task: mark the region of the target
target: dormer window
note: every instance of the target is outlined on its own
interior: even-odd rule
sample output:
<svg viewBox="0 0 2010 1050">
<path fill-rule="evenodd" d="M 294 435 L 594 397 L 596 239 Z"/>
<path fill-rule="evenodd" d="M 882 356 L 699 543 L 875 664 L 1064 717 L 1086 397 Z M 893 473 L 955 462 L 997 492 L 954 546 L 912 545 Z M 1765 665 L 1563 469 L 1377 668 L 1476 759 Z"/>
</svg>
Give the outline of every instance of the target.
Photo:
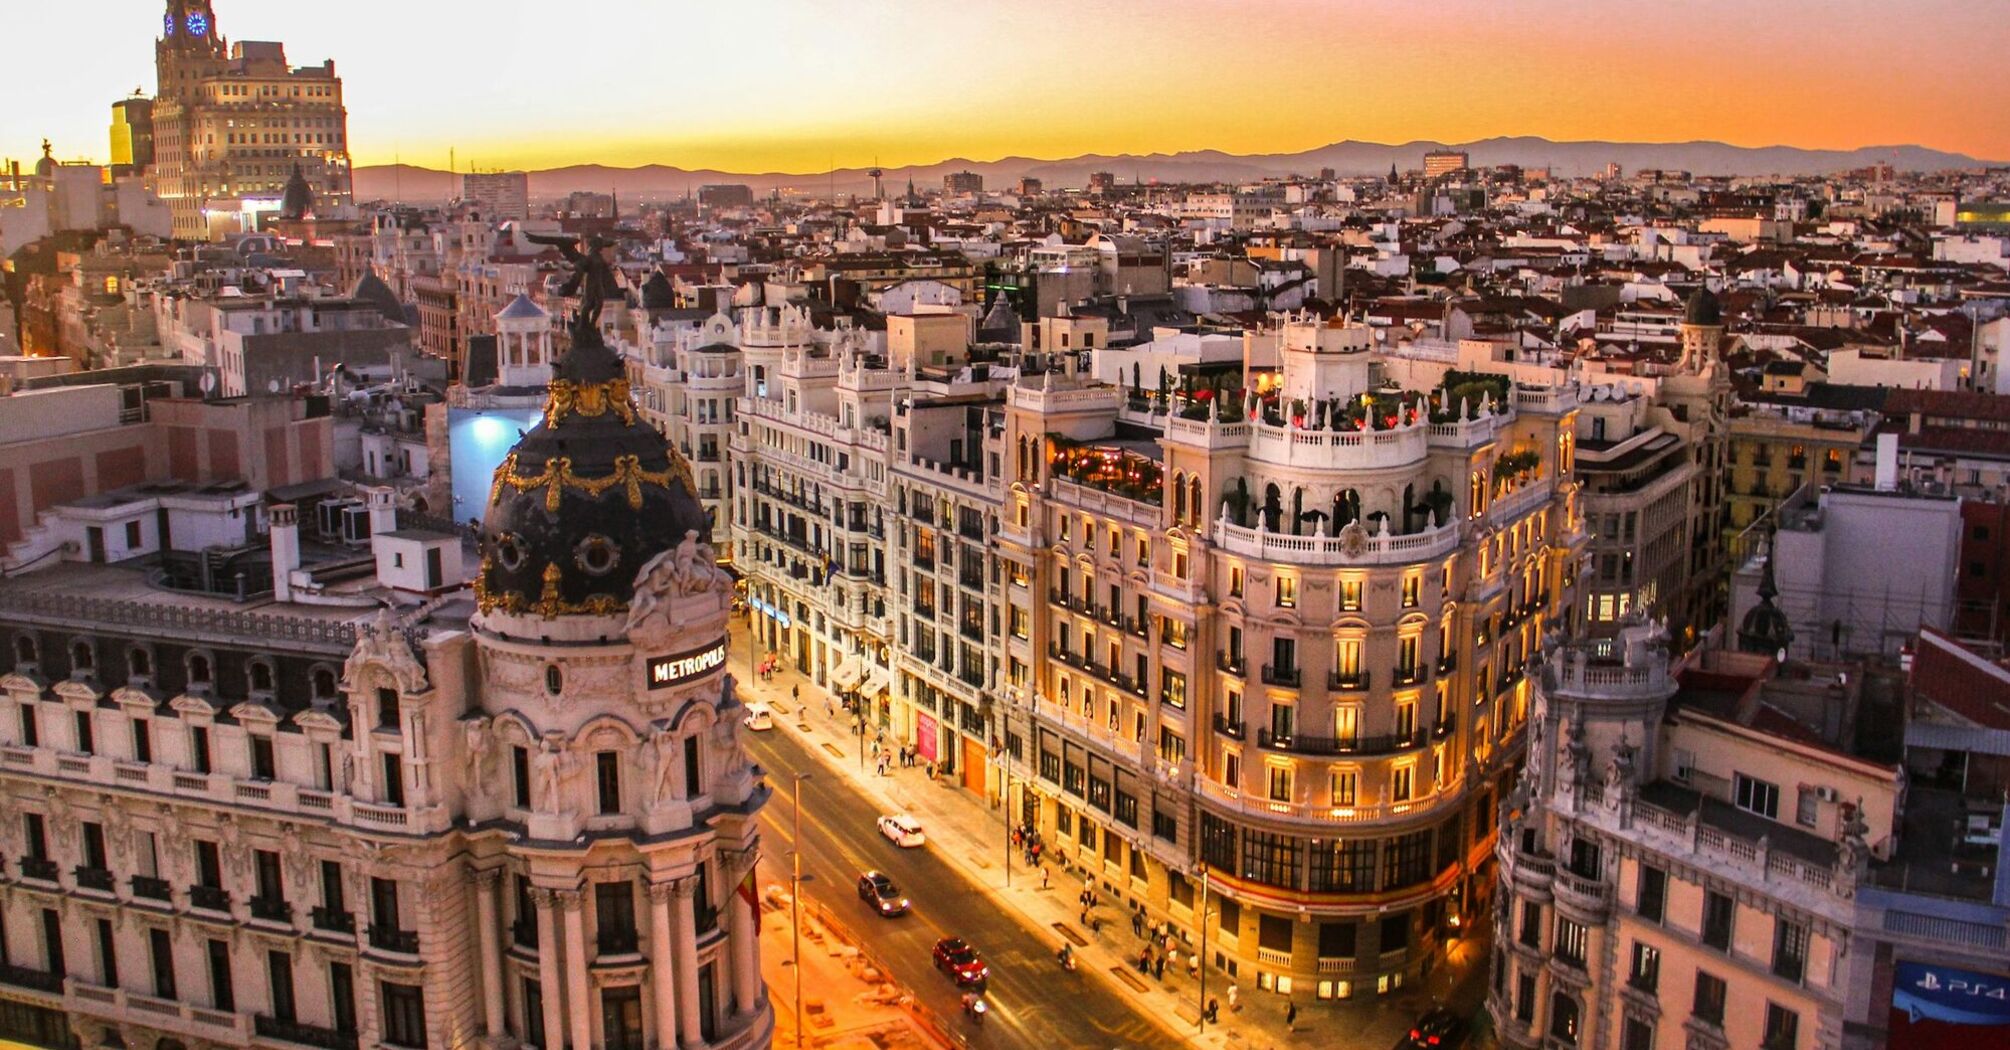
<svg viewBox="0 0 2010 1050">
<path fill-rule="evenodd" d="M 94 651 L 88 641 L 80 640 L 72 644 L 72 663 L 74 672 L 86 673 L 94 669 Z"/>
<path fill-rule="evenodd" d="M 311 677 L 311 688 L 313 698 L 318 701 L 332 700 L 336 696 L 338 681 L 334 671 L 325 667 L 314 668 Z"/>
<path fill-rule="evenodd" d="M 274 675 L 272 666 L 269 662 L 262 660 L 255 660 L 248 665 L 250 689 L 255 693 L 269 693 L 273 691 L 274 685 Z"/>
<path fill-rule="evenodd" d="M 33 664 L 37 658 L 37 646 L 35 640 L 29 636 L 24 635 L 16 637 L 15 648 L 18 664 Z"/>
<path fill-rule="evenodd" d="M 400 728 L 400 714 L 399 697 L 396 690 L 388 688 L 378 688 L 377 693 L 379 709 L 378 728 L 396 730 Z"/>
<path fill-rule="evenodd" d="M 143 679 L 152 674 L 151 658 L 149 652 L 142 648 L 134 648 L 128 652 L 129 673 L 132 678 Z"/>
<path fill-rule="evenodd" d="M 190 687 L 207 687 L 213 681 L 212 663 L 207 655 L 199 653 L 189 655 L 187 662 L 188 680 Z"/>
</svg>

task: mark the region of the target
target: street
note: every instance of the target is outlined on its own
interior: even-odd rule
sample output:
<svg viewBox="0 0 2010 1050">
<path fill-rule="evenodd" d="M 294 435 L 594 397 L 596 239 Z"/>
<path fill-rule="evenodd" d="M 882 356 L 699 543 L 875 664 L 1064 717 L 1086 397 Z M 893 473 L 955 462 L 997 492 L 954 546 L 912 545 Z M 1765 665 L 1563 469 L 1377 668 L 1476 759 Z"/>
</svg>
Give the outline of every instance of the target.
<svg viewBox="0 0 2010 1050">
<path fill-rule="evenodd" d="M 763 881 L 787 883 L 790 873 L 793 774 L 800 771 L 816 774 L 802 783 L 803 892 L 835 913 L 905 987 L 973 1047 L 1022 1048 L 1138 1048 L 1171 1045 L 1172 1037 L 1087 971 L 1064 972 L 1054 958 L 1061 936 L 1036 936 L 985 896 L 992 890 L 974 884 L 927 846 L 903 851 L 876 830 L 877 807 L 849 783 L 831 774 L 793 738 L 780 732 L 750 733 L 749 752 L 766 768 L 776 795 L 765 811 Z M 980 1027 L 962 1016 L 959 990 L 931 964 L 931 946 L 944 936 L 961 936 L 977 948 L 990 967 L 988 1016 Z M 881 919 L 856 897 L 857 874 L 875 868 L 893 877 L 913 903 L 908 916 Z M 792 1009 L 792 988 L 786 983 L 769 989 L 778 1015 Z"/>
</svg>

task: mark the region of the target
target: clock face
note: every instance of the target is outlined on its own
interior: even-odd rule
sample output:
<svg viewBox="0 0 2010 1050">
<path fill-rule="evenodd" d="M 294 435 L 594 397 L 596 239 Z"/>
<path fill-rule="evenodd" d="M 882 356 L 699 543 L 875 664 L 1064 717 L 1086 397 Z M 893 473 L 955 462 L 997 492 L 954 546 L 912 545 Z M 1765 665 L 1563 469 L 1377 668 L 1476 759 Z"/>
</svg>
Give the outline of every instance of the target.
<svg viewBox="0 0 2010 1050">
<path fill-rule="evenodd" d="M 202 36 L 206 34 L 208 29 L 208 17 L 200 11 L 192 11 L 187 14 L 186 23 L 188 32 L 194 36 Z"/>
<path fill-rule="evenodd" d="M 175 21 L 171 12 L 163 15 L 164 36 L 171 36 L 175 30 Z"/>
</svg>

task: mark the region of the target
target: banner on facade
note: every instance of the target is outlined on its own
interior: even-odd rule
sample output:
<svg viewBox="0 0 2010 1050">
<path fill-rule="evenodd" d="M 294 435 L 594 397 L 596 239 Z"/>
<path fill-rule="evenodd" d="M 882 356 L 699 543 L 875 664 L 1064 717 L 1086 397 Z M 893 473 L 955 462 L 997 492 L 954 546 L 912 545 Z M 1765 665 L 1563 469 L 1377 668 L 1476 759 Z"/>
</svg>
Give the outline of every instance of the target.
<svg viewBox="0 0 2010 1050">
<path fill-rule="evenodd" d="M 930 762 L 938 761 L 938 746 L 939 734 L 936 719 L 927 713 L 917 713 L 917 750 L 923 759 Z"/>
<path fill-rule="evenodd" d="M 2010 977 L 1917 962 L 1899 962 L 1895 968 L 1889 1024 L 1889 1050 L 1934 1050 L 1957 1046 L 1967 1050 L 2010 1050 Z"/>
</svg>

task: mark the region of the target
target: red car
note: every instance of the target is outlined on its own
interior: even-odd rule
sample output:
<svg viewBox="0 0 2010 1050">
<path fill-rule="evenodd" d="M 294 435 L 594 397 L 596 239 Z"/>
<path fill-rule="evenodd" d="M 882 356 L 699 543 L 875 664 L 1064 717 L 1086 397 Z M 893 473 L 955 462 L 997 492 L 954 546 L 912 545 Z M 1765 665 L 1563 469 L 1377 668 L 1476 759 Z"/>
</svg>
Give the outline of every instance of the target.
<svg viewBox="0 0 2010 1050">
<path fill-rule="evenodd" d="M 980 985 L 988 977 L 988 967 L 981 959 L 975 949 L 960 938 L 943 938 L 934 945 L 933 960 L 936 967 L 948 975 L 959 986 Z"/>
</svg>

